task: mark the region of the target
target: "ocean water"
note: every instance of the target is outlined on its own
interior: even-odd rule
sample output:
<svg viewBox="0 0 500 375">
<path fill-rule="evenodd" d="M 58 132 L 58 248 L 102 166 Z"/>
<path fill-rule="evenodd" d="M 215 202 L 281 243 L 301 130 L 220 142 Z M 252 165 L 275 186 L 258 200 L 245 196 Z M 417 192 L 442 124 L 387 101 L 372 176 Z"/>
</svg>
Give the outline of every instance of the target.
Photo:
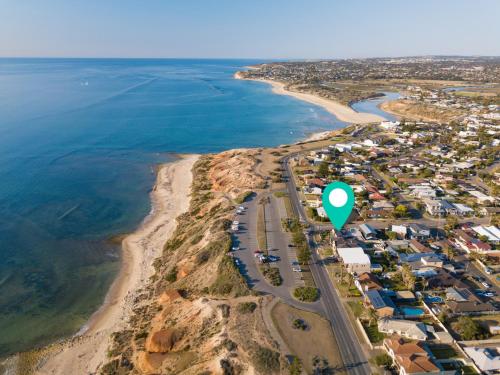
<svg viewBox="0 0 500 375">
<path fill-rule="evenodd" d="M 396 121 L 397 117 L 384 111 L 378 107 L 381 103 L 398 99 L 400 96 L 400 94 L 396 92 L 384 92 L 384 96 L 377 98 L 360 101 L 352 104 L 351 106 L 355 111 L 360 112 L 365 112 L 375 114 L 380 116 L 390 121 Z"/>
<path fill-rule="evenodd" d="M 154 182 L 154 165 L 175 159 L 172 153 L 195 153 L 214 152 L 237 147 L 272 146 L 300 140 L 309 132 L 338 128 L 344 124 L 322 109 L 286 96 L 274 95 L 266 84 L 232 79 L 234 72 L 258 61 L 207 60 L 0 59 L 0 356 L 33 347 L 76 332 L 101 303 L 119 267 L 119 249 L 107 240 L 112 236 L 132 231 L 150 211 L 149 193 Z"/>
</svg>

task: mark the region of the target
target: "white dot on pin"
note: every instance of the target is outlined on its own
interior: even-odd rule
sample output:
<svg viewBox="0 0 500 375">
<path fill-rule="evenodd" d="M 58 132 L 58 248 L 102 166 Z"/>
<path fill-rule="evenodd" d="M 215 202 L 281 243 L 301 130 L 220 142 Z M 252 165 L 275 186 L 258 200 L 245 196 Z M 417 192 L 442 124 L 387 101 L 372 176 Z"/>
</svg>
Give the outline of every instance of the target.
<svg viewBox="0 0 500 375">
<path fill-rule="evenodd" d="M 340 188 L 336 188 L 331 191 L 329 195 L 329 202 L 335 207 L 341 207 L 345 205 L 347 203 L 348 197 L 347 193 L 342 189 Z"/>
</svg>

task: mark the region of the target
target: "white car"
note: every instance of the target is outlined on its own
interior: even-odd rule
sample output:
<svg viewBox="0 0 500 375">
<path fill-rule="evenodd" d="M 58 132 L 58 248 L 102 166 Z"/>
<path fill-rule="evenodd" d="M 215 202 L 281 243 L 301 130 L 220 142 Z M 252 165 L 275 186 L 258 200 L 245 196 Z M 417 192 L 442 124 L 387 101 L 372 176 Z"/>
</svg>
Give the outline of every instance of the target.
<svg viewBox="0 0 500 375">
<path fill-rule="evenodd" d="M 235 247 L 232 247 L 232 251 L 237 251 L 241 249 L 237 246 L 233 246 Z"/>
<path fill-rule="evenodd" d="M 302 272 L 301 268 L 299 267 L 294 267 L 291 269 L 295 272 Z"/>
<path fill-rule="evenodd" d="M 485 282 L 480 283 L 486 288 L 490 288 L 491 286 L 491 285 L 484 281 Z"/>
</svg>

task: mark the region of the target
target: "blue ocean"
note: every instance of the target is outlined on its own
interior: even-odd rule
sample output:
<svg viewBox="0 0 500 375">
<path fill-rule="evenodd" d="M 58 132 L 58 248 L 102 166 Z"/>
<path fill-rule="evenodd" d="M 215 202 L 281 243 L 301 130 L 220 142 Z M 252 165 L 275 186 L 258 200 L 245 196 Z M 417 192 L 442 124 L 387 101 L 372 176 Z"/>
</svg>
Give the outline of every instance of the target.
<svg viewBox="0 0 500 375">
<path fill-rule="evenodd" d="M 76 332 L 101 303 L 119 268 L 120 249 L 109 238 L 132 231 L 150 211 L 149 193 L 155 180 L 155 165 L 175 159 L 174 153 L 205 153 L 240 147 L 271 146 L 297 141 L 312 132 L 338 128 L 344 124 L 320 108 L 285 96 L 274 95 L 267 84 L 232 79 L 234 72 L 259 61 L 214 60 L 35 59 L 0 59 L 0 333 L 0 355 L 30 348 Z"/>
</svg>

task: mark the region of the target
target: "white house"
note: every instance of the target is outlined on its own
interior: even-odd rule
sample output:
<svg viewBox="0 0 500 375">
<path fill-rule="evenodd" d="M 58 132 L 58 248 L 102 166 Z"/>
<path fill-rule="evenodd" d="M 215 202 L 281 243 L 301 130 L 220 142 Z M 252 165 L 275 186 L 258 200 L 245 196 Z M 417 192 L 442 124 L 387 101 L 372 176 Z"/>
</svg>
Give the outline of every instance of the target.
<svg viewBox="0 0 500 375">
<path fill-rule="evenodd" d="M 371 263 L 368 255 L 364 253 L 363 249 L 360 247 L 345 248 L 339 247 L 336 249 L 338 254 L 348 271 L 351 273 L 361 274 L 365 272 L 370 272 Z"/>
</svg>

